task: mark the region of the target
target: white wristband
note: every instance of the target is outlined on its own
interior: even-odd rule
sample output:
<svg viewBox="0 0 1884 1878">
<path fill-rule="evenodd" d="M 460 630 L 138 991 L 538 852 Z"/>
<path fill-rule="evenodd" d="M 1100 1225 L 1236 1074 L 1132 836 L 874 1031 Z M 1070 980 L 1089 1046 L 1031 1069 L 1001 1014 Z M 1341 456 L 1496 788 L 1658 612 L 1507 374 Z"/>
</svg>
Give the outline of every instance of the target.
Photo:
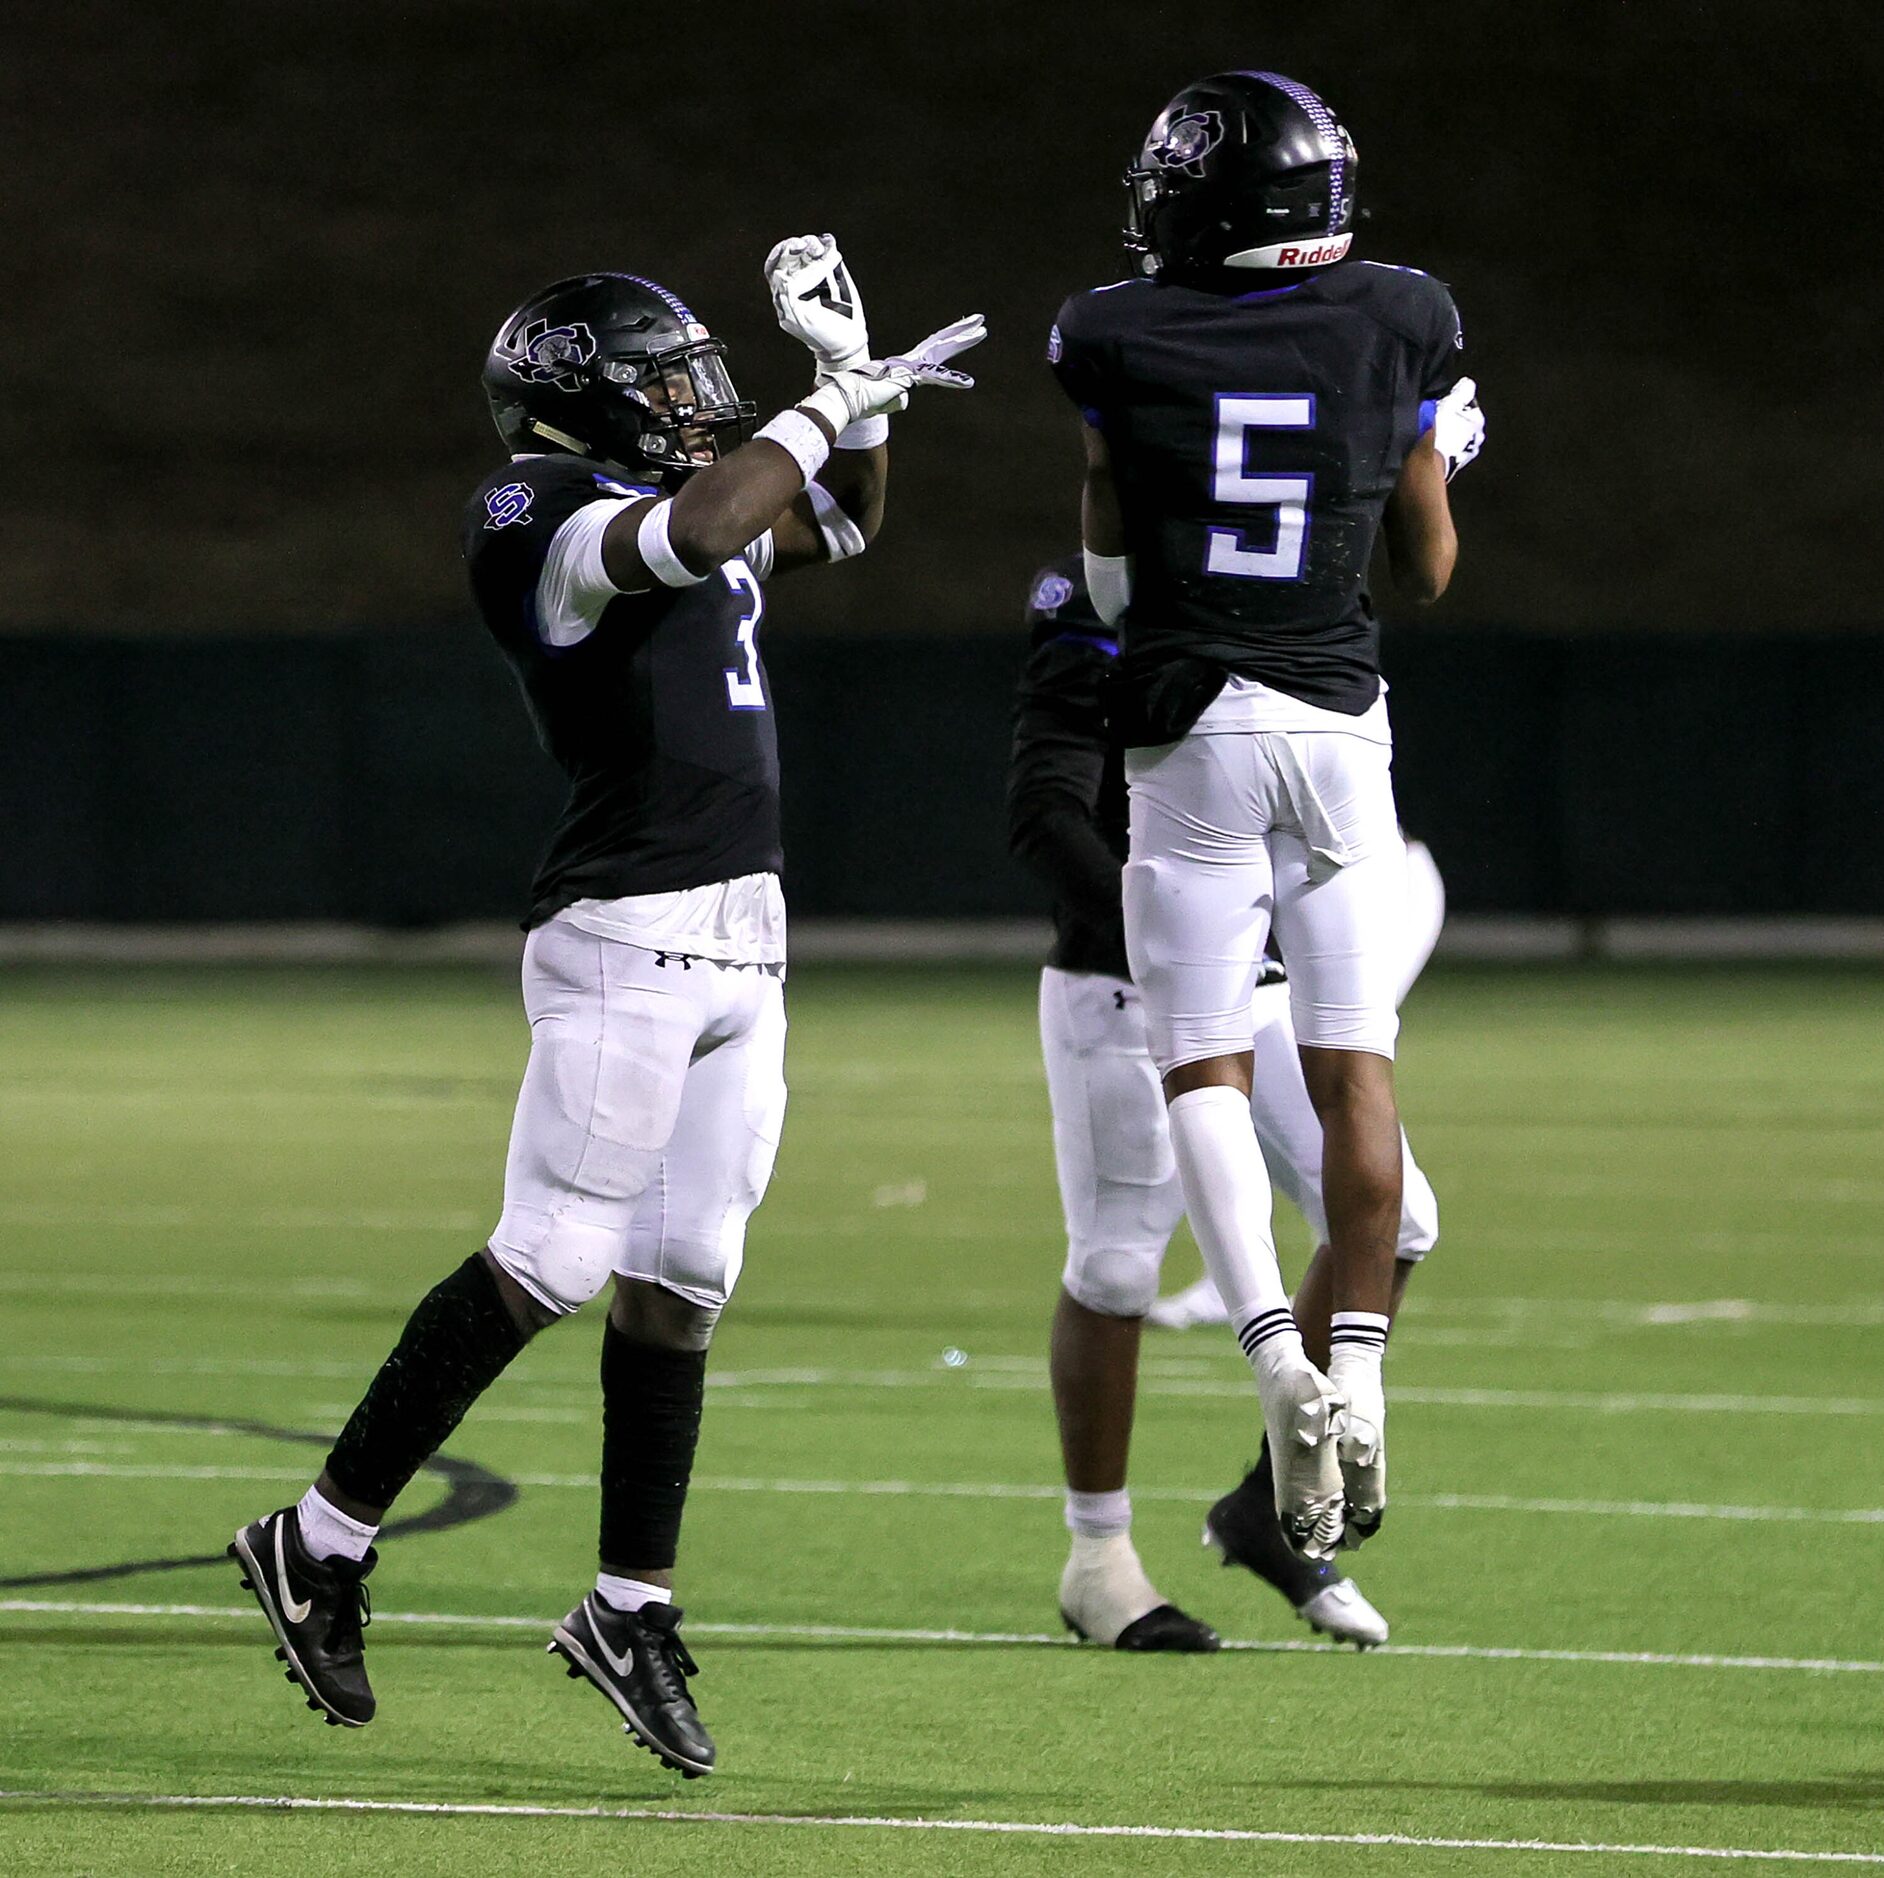
<svg viewBox="0 0 1884 1878">
<path fill-rule="evenodd" d="M 677 588 L 699 584 L 709 576 L 696 574 L 686 567 L 672 546 L 669 534 L 671 500 L 663 498 L 651 506 L 637 529 L 637 546 L 644 566 L 662 585 Z"/>
<path fill-rule="evenodd" d="M 1089 595 L 1095 611 L 1107 626 L 1114 625 L 1123 616 L 1130 602 L 1133 576 L 1133 561 L 1131 556 L 1103 556 L 1083 548 L 1083 560 Z"/>
<path fill-rule="evenodd" d="M 832 443 L 822 427 L 802 409 L 795 407 L 779 413 L 756 431 L 755 440 L 765 439 L 784 449 L 796 462 L 807 486 L 827 460 Z"/>
<path fill-rule="evenodd" d="M 834 445 L 835 449 L 856 451 L 877 448 L 887 443 L 890 433 L 890 418 L 883 414 L 877 414 L 851 422 L 839 434 Z"/>
<path fill-rule="evenodd" d="M 814 480 L 808 484 L 806 492 L 829 559 L 834 562 L 859 555 L 866 550 L 868 543 L 860 527 L 822 485 Z"/>
</svg>

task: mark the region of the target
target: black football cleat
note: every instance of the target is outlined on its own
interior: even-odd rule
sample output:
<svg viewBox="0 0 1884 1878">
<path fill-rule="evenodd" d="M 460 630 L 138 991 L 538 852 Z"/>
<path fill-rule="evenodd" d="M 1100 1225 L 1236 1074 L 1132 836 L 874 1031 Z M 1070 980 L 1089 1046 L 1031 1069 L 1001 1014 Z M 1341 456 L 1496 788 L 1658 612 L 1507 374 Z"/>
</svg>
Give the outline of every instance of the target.
<svg viewBox="0 0 1884 1878">
<path fill-rule="evenodd" d="M 276 1656 L 286 1667 L 287 1679 L 304 1690 L 309 1708 L 323 1714 L 328 1724 L 362 1728 L 373 1719 L 377 1706 L 364 1669 L 362 1631 L 370 1621 L 370 1600 L 364 1581 L 378 1560 L 371 1548 L 359 1563 L 338 1556 L 319 1561 L 310 1556 L 301 1543 L 294 1509 L 290 1506 L 239 1529 L 226 1551 L 241 1569 L 243 1586 L 253 1591 L 278 1640 Z"/>
<path fill-rule="evenodd" d="M 585 1677 L 614 1704 L 624 1719 L 625 1732 L 670 1769 L 691 1780 L 713 1772 L 717 1753 L 688 1692 L 687 1682 L 699 1669 L 678 1634 L 683 1614 L 679 1607 L 651 1602 L 636 1613 L 621 1612 L 591 1592 L 555 1629 L 547 1650 L 566 1659 L 570 1677 Z"/>
<path fill-rule="evenodd" d="M 1113 1639 L 1111 1646 L 1116 1650 L 1155 1653 L 1211 1653 L 1222 1649 L 1221 1638 L 1213 1629 L 1172 1604 L 1161 1604 L 1124 1627 Z M 1061 1614 L 1067 1629 L 1083 1642 L 1095 1641 L 1064 1609 Z"/>
<path fill-rule="evenodd" d="M 1214 1503 L 1204 1522 L 1203 1542 L 1219 1552 L 1225 1565 L 1245 1568 L 1284 1596 L 1302 1619 L 1318 1633 L 1365 1650 L 1388 1641 L 1389 1624 L 1331 1559 L 1308 1559 L 1286 1541 L 1275 1511 L 1272 1479 L 1265 1456 L 1238 1487 Z"/>
<path fill-rule="evenodd" d="M 1063 1623 L 1077 1638 L 1121 1650 L 1150 1653 L 1208 1653 L 1221 1649 L 1221 1639 L 1213 1629 L 1162 1598 L 1145 1573 L 1128 1534 L 1117 1534 L 1101 1541 L 1075 1539 L 1060 1584 L 1059 1605 Z"/>
</svg>

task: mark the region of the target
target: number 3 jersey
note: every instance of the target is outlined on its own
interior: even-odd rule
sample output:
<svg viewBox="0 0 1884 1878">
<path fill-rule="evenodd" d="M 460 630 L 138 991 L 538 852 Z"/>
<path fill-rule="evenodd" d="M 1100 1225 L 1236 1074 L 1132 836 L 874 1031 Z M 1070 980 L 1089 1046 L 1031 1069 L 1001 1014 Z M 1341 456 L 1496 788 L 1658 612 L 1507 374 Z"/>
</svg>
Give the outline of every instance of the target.
<svg viewBox="0 0 1884 1878">
<path fill-rule="evenodd" d="M 1294 285 L 1233 296 L 1141 279 L 1078 294 L 1063 305 L 1049 343 L 1049 359 L 1065 391 L 1107 443 L 1135 574 L 1124 629 L 1123 680 L 1140 694 L 1188 693 L 1174 735 L 1231 672 L 1344 716 L 1365 713 L 1379 696 L 1378 634 L 1365 583 L 1380 518 L 1407 456 L 1461 370 L 1459 321 L 1447 288 L 1422 272 L 1351 261 Z"/>
<path fill-rule="evenodd" d="M 691 587 L 619 595 L 599 577 L 599 529 L 626 501 L 657 493 L 586 458 L 549 455 L 515 459 L 488 477 L 468 503 L 460 541 L 478 608 L 520 682 L 543 745 L 570 779 L 569 799 L 535 879 L 527 925 L 532 928 L 579 902 L 635 901 L 618 936 L 675 936 L 675 951 L 693 952 L 705 897 L 686 892 L 730 881 L 776 903 L 781 854 L 778 757 L 769 689 L 756 642 L 769 536 Z M 572 593 L 570 541 L 587 534 L 589 589 Z M 577 531 L 558 544 L 559 532 L 574 520 Z"/>
</svg>

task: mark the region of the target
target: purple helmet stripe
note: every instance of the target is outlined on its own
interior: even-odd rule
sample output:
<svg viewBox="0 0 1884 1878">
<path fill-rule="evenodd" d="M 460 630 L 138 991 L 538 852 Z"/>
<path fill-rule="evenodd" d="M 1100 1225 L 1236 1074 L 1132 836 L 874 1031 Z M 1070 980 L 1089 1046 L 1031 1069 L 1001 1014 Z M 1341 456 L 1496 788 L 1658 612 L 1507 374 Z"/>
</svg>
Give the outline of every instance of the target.
<svg viewBox="0 0 1884 1878">
<path fill-rule="evenodd" d="M 689 308 L 671 291 L 653 280 L 630 274 L 622 274 L 617 277 L 642 286 L 664 302 L 677 317 L 690 324 L 698 324 Z"/>
<path fill-rule="evenodd" d="M 1338 121 L 1324 100 L 1307 87 L 1281 74 L 1253 70 L 1242 75 L 1264 82 L 1281 92 L 1304 111 L 1316 128 L 1330 143 L 1335 151 L 1330 167 L 1329 233 L 1339 228 L 1346 205 L 1346 143 Z"/>
</svg>

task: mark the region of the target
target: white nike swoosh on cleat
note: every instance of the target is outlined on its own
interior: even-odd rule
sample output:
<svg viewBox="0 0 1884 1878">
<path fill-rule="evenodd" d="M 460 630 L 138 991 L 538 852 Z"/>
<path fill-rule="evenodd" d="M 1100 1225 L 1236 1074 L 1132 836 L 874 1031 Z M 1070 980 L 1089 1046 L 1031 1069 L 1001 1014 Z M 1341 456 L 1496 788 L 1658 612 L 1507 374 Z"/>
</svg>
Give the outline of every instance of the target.
<svg viewBox="0 0 1884 1878">
<path fill-rule="evenodd" d="M 282 1613 L 288 1622 L 298 1624 L 305 1622 L 311 1611 L 311 1600 L 296 1603 L 291 1597 L 291 1582 L 286 1568 L 283 1537 L 285 1518 L 277 1519 L 275 1535 L 275 1553 Z"/>
</svg>

